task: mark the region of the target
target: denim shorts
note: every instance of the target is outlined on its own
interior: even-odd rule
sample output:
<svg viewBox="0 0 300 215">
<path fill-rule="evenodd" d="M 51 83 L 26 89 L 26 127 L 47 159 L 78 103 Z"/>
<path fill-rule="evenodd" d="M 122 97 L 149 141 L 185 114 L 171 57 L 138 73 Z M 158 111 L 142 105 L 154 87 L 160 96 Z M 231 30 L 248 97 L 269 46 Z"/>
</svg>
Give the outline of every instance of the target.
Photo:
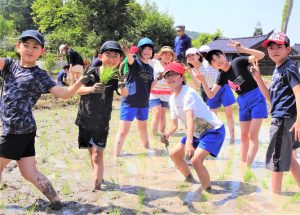
<svg viewBox="0 0 300 215">
<path fill-rule="evenodd" d="M 215 109 L 221 107 L 222 104 L 225 107 L 229 106 L 235 103 L 236 101 L 236 100 L 232 91 L 230 87 L 226 84 L 227 85 L 222 86 L 214 97 L 210 99 L 211 98 L 207 98 L 207 104 L 210 108 L 211 109 Z"/>
<path fill-rule="evenodd" d="M 127 106 L 121 105 L 120 114 L 120 120 L 127 121 L 133 121 L 135 117 L 138 120 L 143 121 L 148 120 L 149 111 L 149 107 L 140 108 L 136 108 Z"/>
<path fill-rule="evenodd" d="M 300 142 L 294 140 L 294 132 L 290 132 L 289 129 L 292 127 L 296 120 L 296 117 L 292 118 L 271 118 L 270 135 L 270 143 L 267 150 L 266 159 L 266 168 L 272 171 L 277 172 L 282 172 L 290 170 L 292 151 L 300 147 Z"/>
<path fill-rule="evenodd" d="M 267 118 L 268 117 L 268 113 L 266 101 L 259 88 L 256 88 L 242 95 L 239 95 L 237 99 L 239 106 L 239 117 L 240 121 L 249 121 L 253 119 Z"/>
<path fill-rule="evenodd" d="M 209 152 L 211 156 L 216 157 L 219 153 L 225 138 L 225 128 L 223 124 L 222 127 L 221 127 L 217 129 L 212 129 L 208 130 L 201 135 L 200 138 L 193 137 L 193 147 L 196 148 L 198 147 L 205 150 Z M 184 144 L 186 143 L 187 136 L 186 138 L 186 136 L 181 139 L 181 143 Z"/>
<path fill-rule="evenodd" d="M 151 99 L 150 101 L 149 99 L 149 104 L 150 108 L 152 108 L 156 106 L 160 106 L 165 108 L 169 108 L 169 103 L 167 101 L 163 101 L 159 99 Z"/>
</svg>

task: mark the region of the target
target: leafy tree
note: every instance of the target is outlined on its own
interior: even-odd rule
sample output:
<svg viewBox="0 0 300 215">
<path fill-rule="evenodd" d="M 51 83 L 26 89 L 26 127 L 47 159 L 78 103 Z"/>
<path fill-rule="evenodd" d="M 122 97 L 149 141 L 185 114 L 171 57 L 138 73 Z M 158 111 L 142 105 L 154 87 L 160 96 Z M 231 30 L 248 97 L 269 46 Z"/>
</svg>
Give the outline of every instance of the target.
<svg viewBox="0 0 300 215">
<path fill-rule="evenodd" d="M 13 21 L 9 20 L 7 20 L 2 16 L 0 16 L 0 39 L 1 41 L 4 37 L 5 36 L 12 34 L 14 31 L 15 26 L 14 25 Z"/>
<path fill-rule="evenodd" d="M 256 36 L 263 35 L 263 31 L 261 25 L 261 24 L 259 21 L 256 25 L 255 29 L 254 30 L 253 36 Z"/>
<path fill-rule="evenodd" d="M 148 37 L 155 42 L 156 48 L 159 49 L 163 46 L 166 45 L 173 46 L 173 42 L 175 35 L 175 30 L 173 26 L 174 24 L 173 18 L 171 17 L 166 13 L 162 13 L 158 11 L 158 8 L 156 3 L 152 3 L 152 4 L 147 0 L 144 5 L 143 10 L 145 13 L 145 18 L 141 20 L 141 22 L 139 27 L 141 31 L 140 37 Z"/>
<path fill-rule="evenodd" d="M 6 20 L 10 20 L 13 21 L 16 31 L 20 33 L 21 32 L 27 29 L 36 29 L 37 27 L 34 23 L 30 14 L 31 14 L 32 10 L 31 11 L 31 6 L 34 1 L 35 0 L 0 0 L 0 15 L 4 17 Z"/>
<path fill-rule="evenodd" d="M 288 24 L 290 17 L 293 6 L 293 0 L 285 0 L 284 6 L 282 14 L 281 29 L 282 32 L 286 33 L 287 31 Z"/>
<path fill-rule="evenodd" d="M 207 44 L 218 38 L 224 37 L 223 36 L 223 34 L 221 30 L 219 29 L 217 29 L 215 33 L 211 34 L 207 33 L 200 33 L 197 39 L 196 39 L 192 41 L 192 45 L 197 48 L 198 48 L 203 45 Z"/>
</svg>

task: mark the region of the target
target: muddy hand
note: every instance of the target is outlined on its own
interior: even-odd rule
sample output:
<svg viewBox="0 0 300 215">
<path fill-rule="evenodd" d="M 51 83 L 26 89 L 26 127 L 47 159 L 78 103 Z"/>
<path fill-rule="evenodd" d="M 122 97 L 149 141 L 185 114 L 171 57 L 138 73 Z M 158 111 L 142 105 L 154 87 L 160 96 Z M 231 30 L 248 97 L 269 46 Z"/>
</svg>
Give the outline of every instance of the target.
<svg viewBox="0 0 300 215">
<path fill-rule="evenodd" d="M 119 42 L 119 43 L 121 47 L 124 52 L 127 51 L 129 51 L 128 45 L 128 41 L 124 39 L 121 39 Z"/>
<path fill-rule="evenodd" d="M 95 81 L 95 77 L 89 70 L 85 75 L 81 77 L 80 82 L 84 84 L 85 86 L 88 82 L 92 81 L 93 83 Z"/>
<path fill-rule="evenodd" d="M 122 78 L 123 79 L 119 80 L 118 84 L 118 88 L 122 89 L 122 88 L 126 87 L 126 83 L 124 79 Z"/>
<path fill-rule="evenodd" d="M 165 134 L 161 133 L 163 134 L 160 134 L 160 142 L 165 144 L 166 149 L 169 145 L 169 142 Z"/>
<path fill-rule="evenodd" d="M 163 78 L 163 72 L 159 72 L 161 73 L 158 73 L 158 75 L 156 79 L 158 81 L 162 80 Z"/>
<path fill-rule="evenodd" d="M 101 83 L 97 83 L 93 86 L 94 88 L 93 94 L 94 93 L 104 93 L 105 89 L 105 85 L 104 87 Z"/>
<path fill-rule="evenodd" d="M 250 66 L 250 71 L 252 74 L 254 78 L 255 79 L 259 77 L 260 75 L 260 71 L 259 67 L 258 60 L 255 60 L 255 62 L 252 62 L 252 66 Z"/>
</svg>

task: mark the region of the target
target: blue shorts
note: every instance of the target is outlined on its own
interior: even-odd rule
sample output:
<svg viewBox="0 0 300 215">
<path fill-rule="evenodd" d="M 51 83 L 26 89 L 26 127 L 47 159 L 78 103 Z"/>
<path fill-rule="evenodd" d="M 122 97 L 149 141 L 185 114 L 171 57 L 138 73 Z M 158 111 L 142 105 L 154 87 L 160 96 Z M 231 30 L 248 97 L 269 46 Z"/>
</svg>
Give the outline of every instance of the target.
<svg viewBox="0 0 300 215">
<path fill-rule="evenodd" d="M 137 108 L 126 106 L 121 105 L 120 114 L 120 120 L 127 121 L 133 121 L 135 117 L 137 120 L 144 121 L 148 119 L 149 109 L 149 107 L 141 108 Z"/>
<path fill-rule="evenodd" d="M 193 147 L 196 148 L 198 147 L 205 150 L 209 152 L 211 156 L 216 157 L 219 153 L 225 138 L 225 128 L 223 124 L 222 127 L 221 127 L 217 129 L 212 129 L 208 130 L 201 135 L 199 139 L 195 137 L 193 139 Z M 186 143 L 187 136 L 186 138 L 186 136 L 181 139 L 181 143 L 184 144 Z"/>
<path fill-rule="evenodd" d="M 207 99 L 207 104 L 210 108 L 211 109 L 215 109 L 221 107 L 221 104 L 225 107 L 229 106 L 235 103 L 236 101 L 236 100 L 230 87 L 226 84 L 227 85 L 222 86 L 217 93 L 212 99 L 208 98 Z"/>
<path fill-rule="evenodd" d="M 152 108 L 156 106 L 159 106 L 160 104 L 160 106 L 165 108 L 169 108 L 169 103 L 165 101 L 163 101 L 159 99 L 151 99 L 153 100 L 149 100 L 149 104 L 150 108 Z"/>
<path fill-rule="evenodd" d="M 237 99 L 239 106 L 239 115 L 240 121 L 249 121 L 252 119 L 268 118 L 268 113 L 266 101 L 259 88 L 256 88 L 242 95 L 239 95 Z"/>
</svg>

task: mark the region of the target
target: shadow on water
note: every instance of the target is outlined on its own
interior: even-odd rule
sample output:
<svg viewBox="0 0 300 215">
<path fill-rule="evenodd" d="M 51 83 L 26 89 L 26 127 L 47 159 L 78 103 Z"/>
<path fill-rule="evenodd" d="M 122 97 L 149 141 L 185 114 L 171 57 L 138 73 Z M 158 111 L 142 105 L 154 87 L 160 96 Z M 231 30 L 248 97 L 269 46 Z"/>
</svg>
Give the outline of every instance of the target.
<svg viewBox="0 0 300 215">
<path fill-rule="evenodd" d="M 133 154 L 135 153 L 122 152 L 120 157 L 165 157 L 169 156 L 169 154 L 167 150 L 166 149 L 162 149 L 152 148 L 153 149 L 148 149 L 148 151 L 143 153 L 139 153 Z"/>
<path fill-rule="evenodd" d="M 103 213 L 106 214 L 130 214 L 128 215 L 134 214 L 138 214 L 138 211 L 133 209 L 116 206 L 112 205 L 102 207 L 96 206 L 98 205 L 87 204 L 83 204 L 78 202 L 72 201 L 67 201 L 63 202 L 64 205 L 62 209 L 58 210 L 52 210 L 49 206 L 49 202 L 42 199 L 38 199 L 35 203 L 26 207 L 22 207 L 13 205 L 7 206 L 4 209 L 5 214 L 23 214 L 33 212 L 37 213 L 38 212 L 42 212 L 61 215 L 70 215 L 77 214 L 75 215 L 97 214 Z"/>
<path fill-rule="evenodd" d="M 211 183 L 212 185 L 212 189 L 208 192 L 212 194 L 229 194 L 226 198 L 219 200 L 213 203 L 214 205 L 219 206 L 223 205 L 227 202 L 241 196 L 248 195 L 255 192 L 260 192 L 260 188 L 251 184 L 246 183 L 238 181 L 215 181 Z M 218 188 L 220 189 L 215 189 Z"/>
<path fill-rule="evenodd" d="M 139 195 L 142 190 L 145 195 L 143 205 L 147 206 L 150 208 L 157 208 L 157 206 L 152 205 L 151 202 L 160 199 L 177 196 L 182 200 L 184 206 L 186 204 L 191 213 L 200 213 L 192 204 L 192 202 L 202 202 L 207 201 L 200 198 L 202 194 L 202 189 L 200 188 L 200 184 L 194 184 L 193 187 L 196 188 L 191 191 L 186 192 L 165 190 L 160 190 L 147 188 L 139 186 L 135 186 L 129 185 L 121 186 L 105 181 L 107 186 L 106 190 L 112 190 L 110 191 L 117 190 L 126 193 L 135 195 Z M 223 205 L 227 202 L 235 199 L 241 196 L 249 195 L 249 194 L 262 191 L 259 187 L 246 183 L 238 181 L 213 181 L 211 190 L 205 191 L 214 195 L 225 194 L 226 197 L 220 200 L 213 202 L 214 206 L 219 206 Z M 151 193 L 151 195 L 147 196 L 147 193 Z M 159 209 L 164 210 L 163 207 Z"/>
</svg>

